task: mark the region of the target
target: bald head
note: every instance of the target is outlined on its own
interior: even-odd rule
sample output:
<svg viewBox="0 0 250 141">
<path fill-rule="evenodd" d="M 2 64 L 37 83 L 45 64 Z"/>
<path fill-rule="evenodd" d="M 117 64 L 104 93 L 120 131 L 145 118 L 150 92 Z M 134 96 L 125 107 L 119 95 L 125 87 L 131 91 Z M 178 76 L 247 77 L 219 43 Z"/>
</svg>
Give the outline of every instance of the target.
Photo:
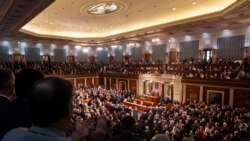
<svg viewBox="0 0 250 141">
<path fill-rule="evenodd" d="M 31 115 L 33 123 L 38 126 L 50 126 L 58 121 L 63 118 L 66 118 L 71 116 L 69 112 L 69 107 L 71 103 L 73 87 L 71 83 L 68 81 L 61 78 L 55 77 L 48 77 L 40 80 L 36 83 L 31 91 L 30 97 Z"/>
<path fill-rule="evenodd" d="M 169 137 L 165 134 L 158 134 L 154 136 L 151 140 L 152 141 L 170 141 Z"/>
</svg>

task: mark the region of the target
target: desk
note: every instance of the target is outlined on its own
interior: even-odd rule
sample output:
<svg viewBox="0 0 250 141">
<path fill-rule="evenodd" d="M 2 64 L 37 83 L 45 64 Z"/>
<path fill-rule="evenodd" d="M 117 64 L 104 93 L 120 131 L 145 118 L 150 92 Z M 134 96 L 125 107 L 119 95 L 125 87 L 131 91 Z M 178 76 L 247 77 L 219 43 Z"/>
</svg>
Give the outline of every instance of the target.
<svg viewBox="0 0 250 141">
<path fill-rule="evenodd" d="M 153 102 L 158 104 L 159 100 L 158 102 L 158 97 L 156 96 L 151 96 L 147 95 L 146 98 L 147 101 Z"/>
<path fill-rule="evenodd" d="M 123 104 L 133 108 L 137 107 L 138 111 L 143 112 L 144 112 L 144 111 L 146 107 L 146 106 L 134 103 L 130 102 L 128 102 L 124 101 Z"/>
<path fill-rule="evenodd" d="M 135 98 L 134 102 L 135 100 L 137 104 L 141 104 L 141 103 L 146 106 L 156 106 L 156 104 L 154 102 L 148 101 L 145 99 L 141 99 Z"/>
</svg>

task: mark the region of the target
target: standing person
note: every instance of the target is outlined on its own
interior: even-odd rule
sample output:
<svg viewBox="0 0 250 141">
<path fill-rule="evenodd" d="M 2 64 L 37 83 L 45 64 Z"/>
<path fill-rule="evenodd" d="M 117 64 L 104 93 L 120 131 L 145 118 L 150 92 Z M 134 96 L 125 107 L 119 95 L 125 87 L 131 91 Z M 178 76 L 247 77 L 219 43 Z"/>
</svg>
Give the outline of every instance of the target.
<svg viewBox="0 0 250 141">
<path fill-rule="evenodd" d="M 12 129 L 19 127 L 25 127 L 29 128 L 32 124 L 30 115 L 29 104 L 29 93 L 33 85 L 40 79 L 44 77 L 43 73 L 37 70 L 31 69 L 22 70 L 22 71 L 16 75 L 15 90 L 16 88 L 16 98 L 14 101 L 7 104 L 0 108 L 0 139 L 9 131 Z"/>
<path fill-rule="evenodd" d="M 123 133 L 122 134 L 117 136 L 112 137 L 107 141 L 143 141 L 142 139 L 138 138 L 133 135 L 133 131 L 135 128 L 135 119 L 131 116 L 125 116 L 121 121 L 122 131 Z"/>
<path fill-rule="evenodd" d="M 48 77 L 40 80 L 35 84 L 31 91 L 30 96 L 30 109 L 31 117 L 33 125 L 29 129 L 25 128 L 18 128 L 14 129 L 9 132 L 3 137 L 2 141 L 67 141 L 68 139 L 65 133 L 66 132 L 71 120 L 73 111 L 73 105 L 72 100 L 73 92 L 73 88 L 72 84 L 68 81 L 61 78 L 55 77 Z M 83 121 L 80 127 L 85 127 L 79 129 L 83 132 L 76 132 L 77 135 L 74 135 L 75 139 L 74 141 L 77 141 L 85 137 L 89 134 L 89 125 L 92 125 L 86 121 Z"/>
<path fill-rule="evenodd" d="M 15 88 L 14 90 L 15 84 L 15 77 L 12 71 L 8 69 L 0 69 L 0 107 L 10 102 L 10 98 L 14 95 Z"/>
</svg>

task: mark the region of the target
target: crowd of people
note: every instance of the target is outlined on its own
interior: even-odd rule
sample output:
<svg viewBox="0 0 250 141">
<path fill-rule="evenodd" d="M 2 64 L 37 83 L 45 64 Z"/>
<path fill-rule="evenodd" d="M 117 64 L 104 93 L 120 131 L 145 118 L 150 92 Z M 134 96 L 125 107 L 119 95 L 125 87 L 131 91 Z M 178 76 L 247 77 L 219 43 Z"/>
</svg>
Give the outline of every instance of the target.
<svg viewBox="0 0 250 141">
<path fill-rule="evenodd" d="M 235 108 L 213 104 L 209 105 L 192 101 L 188 101 L 182 104 L 174 101 L 166 101 L 173 103 L 173 107 L 160 106 L 154 107 L 150 106 L 143 111 L 139 111 L 135 108 L 129 107 L 123 104 L 123 100 L 136 96 L 129 91 L 112 90 L 108 90 L 100 86 L 84 86 L 80 83 L 75 89 L 70 82 L 61 78 L 55 77 L 45 77 L 41 71 L 31 69 L 23 70 L 16 75 L 10 70 L 4 69 L 0 69 L 0 134 L 3 141 L 46 140 L 60 141 L 65 140 L 80 141 L 84 140 L 91 141 L 121 141 L 126 140 L 147 141 L 151 140 L 154 141 L 160 138 L 168 139 L 170 141 L 187 141 L 191 140 L 196 141 L 238 141 L 249 138 L 250 124 L 250 110 L 243 107 Z M 26 127 L 24 128 L 16 128 L 18 127 Z"/>
<path fill-rule="evenodd" d="M 243 107 L 234 109 L 229 106 L 211 105 L 207 105 L 204 103 L 198 103 L 194 101 L 189 101 L 183 104 L 175 102 L 173 107 L 169 109 L 161 106 L 157 107 L 149 107 L 144 111 L 141 112 L 127 106 L 122 103 L 113 103 L 110 92 L 100 87 L 99 88 L 91 87 L 93 88 L 85 87 L 77 90 L 77 94 L 75 96 L 74 109 L 75 118 L 80 118 L 89 117 L 96 119 L 100 115 L 104 115 L 112 122 L 107 125 L 109 125 L 108 136 L 115 136 L 121 134 L 120 120 L 127 115 L 130 115 L 134 117 L 136 121 L 134 133 L 138 138 L 148 141 L 154 136 L 158 134 L 166 134 L 173 141 L 187 141 L 191 140 L 200 141 L 204 140 L 206 141 L 239 140 L 242 138 L 247 138 L 247 132 L 249 135 L 250 127 L 250 111 L 249 111 Z"/>
<path fill-rule="evenodd" d="M 172 64 L 168 65 L 161 62 L 142 63 L 141 61 L 136 61 L 129 64 L 122 62 L 111 62 L 107 63 L 101 62 L 97 63 L 77 62 L 46 62 L 40 61 L 42 62 L 0 62 L 0 68 L 8 68 L 12 70 L 16 73 L 20 72 L 22 70 L 27 68 L 36 69 L 41 71 L 45 74 L 53 75 L 56 74 L 62 75 L 65 74 L 79 74 L 102 73 L 110 73 L 133 74 L 166 74 L 177 75 L 183 77 L 189 78 L 212 79 L 250 79 L 250 69 L 243 63 L 238 61 L 232 62 L 234 61 L 219 61 L 218 63 L 214 64 L 209 63 L 205 62 L 195 62 L 180 64 Z"/>
</svg>

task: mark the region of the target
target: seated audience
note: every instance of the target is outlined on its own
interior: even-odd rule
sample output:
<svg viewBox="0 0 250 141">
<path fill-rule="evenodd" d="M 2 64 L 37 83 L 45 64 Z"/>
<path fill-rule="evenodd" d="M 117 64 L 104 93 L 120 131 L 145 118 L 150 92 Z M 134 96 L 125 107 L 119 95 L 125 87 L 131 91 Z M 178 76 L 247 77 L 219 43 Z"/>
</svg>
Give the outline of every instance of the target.
<svg viewBox="0 0 250 141">
<path fill-rule="evenodd" d="M 142 139 L 138 138 L 133 135 L 133 131 L 135 127 L 135 122 L 136 122 L 134 118 L 131 116 L 126 116 L 122 119 L 121 124 L 122 130 L 122 134 L 120 135 L 115 136 L 110 138 L 108 141 L 143 141 Z"/>
</svg>

